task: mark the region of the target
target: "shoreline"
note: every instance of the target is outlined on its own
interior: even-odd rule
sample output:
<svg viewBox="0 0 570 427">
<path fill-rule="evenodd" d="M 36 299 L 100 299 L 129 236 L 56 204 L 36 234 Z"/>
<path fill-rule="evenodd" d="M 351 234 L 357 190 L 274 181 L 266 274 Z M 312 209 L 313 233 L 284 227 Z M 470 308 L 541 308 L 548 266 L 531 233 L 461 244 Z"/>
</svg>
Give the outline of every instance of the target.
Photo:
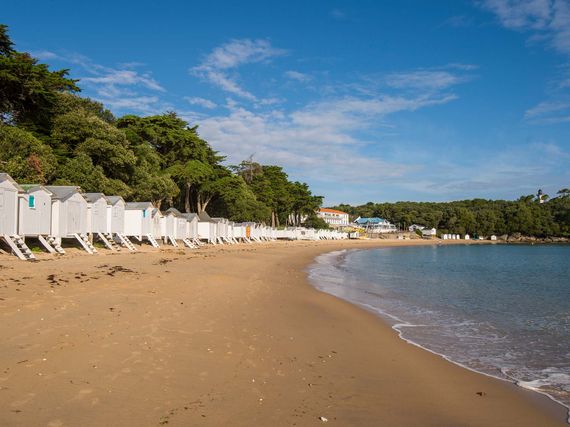
<svg viewBox="0 0 570 427">
<path fill-rule="evenodd" d="M 520 384 L 520 381 L 513 378 L 505 378 L 475 369 L 454 360 L 449 356 L 431 349 L 411 339 L 404 337 L 402 328 L 412 326 L 401 319 L 376 307 L 366 304 L 352 301 L 344 299 L 317 287 L 316 283 L 313 284 L 307 273 L 307 280 L 310 286 L 321 292 L 351 304 L 374 315 L 383 323 L 394 331 L 402 341 L 419 348 L 441 358 L 450 363 L 459 367 L 484 376 L 507 383 L 519 389 L 536 394 L 535 398 L 541 400 L 545 397 L 554 403 L 563 408 L 566 412 L 565 422 L 570 424 L 570 407 L 557 399 L 553 396 L 541 390 L 527 387 Z M 467 245 L 472 244 L 532 245 L 537 244 L 566 244 L 569 242 L 529 242 L 519 241 L 511 242 L 503 241 L 499 242 L 483 241 L 477 241 L 473 242 L 465 241 L 463 243 Z M 371 250 L 388 246 L 386 245 L 381 245 L 362 248 L 354 248 L 335 250 L 328 252 L 324 252 L 316 256 L 312 263 L 308 265 L 307 271 L 309 274 L 311 268 L 320 256 L 327 255 L 331 255 L 338 252 Z M 556 418 L 559 415 L 557 410 L 551 411 Z M 462 244 L 460 243 L 452 242 L 451 244 Z M 403 244 L 401 246 L 407 246 Z"/>
<path fill-rule="evenodd" d="M 339 249 L 402 245 L 435 244 L 429 241 L 397 241 L 331 242 L 288 242 L 218 247 L 189 251 L 170 249 L 133 254 L 74 256 L 37 263 L 32 271 L 22 261 L 0 258 L 6 285 L 0 292 L 1 333 L 0 374 L 0 420 L 4 425 L 31 424 L 62 425 L 189 425 L 249 424 L 314 425 L 320 415 L 340 425 L 371 425 L 381 420 L 383 425 L 420 424 L 529 425 L 564 425 L 565 409 L 544 396 L 461 367 L 420 348 L 406 344 L 380 317 L 312 287 L 305 271 L 317 255 Z"/>
</svg>

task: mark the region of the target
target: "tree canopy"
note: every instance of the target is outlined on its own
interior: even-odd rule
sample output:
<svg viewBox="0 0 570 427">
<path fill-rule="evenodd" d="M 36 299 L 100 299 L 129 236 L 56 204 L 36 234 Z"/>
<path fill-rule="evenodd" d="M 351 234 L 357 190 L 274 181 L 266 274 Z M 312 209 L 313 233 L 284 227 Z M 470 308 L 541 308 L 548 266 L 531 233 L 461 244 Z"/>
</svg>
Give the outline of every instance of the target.
<svg viewBox="0 0 570 427">
<path fill-rule="evenodd" d="M 415 224 L 436 228 L 442 233 L 453 233 L 486 236 L 493 234 L 498 235 L 520 233 L 527 236 L 544 237 L 570 237 L 570 192 L 566 189 L 561 189 L 556 197 L 550 198 L 542 204 L 534 195 L 523 196 L 514 201 L 477 199 L 443 203 L 423 202 L 371 203 L 354 207 L 344 204 L 334 207 L 350 214 L 354 217 L 382 217 L 403 228 Z"/>
</svg>

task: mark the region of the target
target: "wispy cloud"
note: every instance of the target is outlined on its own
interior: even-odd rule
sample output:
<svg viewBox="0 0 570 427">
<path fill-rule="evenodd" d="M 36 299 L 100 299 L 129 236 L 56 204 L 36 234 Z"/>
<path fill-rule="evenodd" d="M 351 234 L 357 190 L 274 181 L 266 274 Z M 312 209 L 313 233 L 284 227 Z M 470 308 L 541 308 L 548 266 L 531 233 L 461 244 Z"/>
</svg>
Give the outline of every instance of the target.
<svg viewBox="0 0 570 427">
<path fill-rule="evenodd" d="M 238 40 L 233 40 L 216 48 L 209 54 L 205 58 L 201 64 L 190 69 L 191 73 L 206 80 L 225 91 L 250 101 L 256 101 L 257 97 L 253 94 L 240 86 L 237 74 L 234 70 L 243 65 L 263 62 L 275 57 L 285 54 L 285 50 L 273 47 L 269 41 L 260 39 L 255 40 L 247 39 L 240 39 Z M 235 73 L 230 74 L 231 70 Z"/>
<path fill-rule="evenodd" d="M 543 118 L 552 114 L 553 113 L 558 113 L 562 111 L 570 110 L 570 102 L 550 101 L 545 101 L 540 103 L 534 107 L 529 109 L 525 113 L 525 119 L 538 119 Z"/>
<path fill-rule="evenodd" d="M 346 12 L 340 9 L 336 8 L 335 8 L 330 11 L 330 15 L 333 19 L 341 21 L 341 20 L 345 20 L 347 17 L 347 16 Z"/>
<path fill-rule="evenodd" d="M 147 114 L 162 112 L 172 107 L 163 101 L 155 94 L 167 92 L 163 86 L 154 78 L 150 72 L 142 72 L 135 69 L 145 65 L 138 62 L 125 62 L 113 67 L 98 64 L 82 54 L 68 52 L 58 53 L 43 50 L 31 53 L 35 57 L 45 61 L 56 61 L 66 64 L 72 64 L 77 66 L 79 71 L 78 76 L 82 87 L 92 90 L 94 99 L 101 102 L 116 112 L 127 112 L 134 111 Z"/>
<path fill-rule="evenodd" d="M 448 71 L 438 70 L 417 70 L 419 71 L 402 72 L 389 74 L 386 78 L 386 82 L 388 86 L 399 89 L 441 90 L 456 85 L 465 81 L 466 77 Z"/>
<path fill-rule="evenodd" d="M 198 97 L 184 97 L 184 99 L 190 103 L 192 105 L 197 105 L 204 108 L 209 109 L 213 109 L 217 107 L 217 104 L 210 100 L 204 98 Z"/>
<path fill-rule="evenodd" d="M 544 40 L 561 53 L 570 54 L 570 3 L 566 0 L 483 0 L 481 4 L 496 15 L 503 26 L 509 29 L 530 32 L 531 36 L 531 41 Z"/>
<path fill-rule="evenodd" d="M 104 86 L 130 86 L 141 85 L 149 89 L 163 92 L 164 88 L 154 79 L 147 73 L 142 75 L 135 71 L 126 69 L 112 69 L 110 68 L 105 70 L 104 75 L 97 77 L 86 77 L 82 78 L 82 82 Z"/>
<path fill-rule="evenodd" d="M 385 97 L 374 99 L 347 97 L 320 101 L 292 111 L 276 110 L 257 112 L 232 104 L 228 105 L 229 113 L 203 119 L 200 124 L 200 133 L 228 156 L 230 162 L 239 162 L 254 152 L 258 161 L 281 164 L 288 170 L 300 175 L 305 179 L 334 182 L 339 181 L 353 184 L 365 179 L 386 182 L 400 177 L 417 167 L 403 162 L 390 161 L 362 150 L 369 144 L 379 145 L 380 141 L 371 142 L 359 138 L 360 133 L 375 126 L 387 116 L 400 112 L 415 110 L 452 101 L 454 96 L 422 97 Z"/>
<path fill-rule="evenodd" d="M 308 82 L 312 80 L 312 78 L 310 75 L 296 71 L 292 70 L 289 70 L 284 73 L 287 78 L 293 80 L 304 83 Z"/>
</svg>

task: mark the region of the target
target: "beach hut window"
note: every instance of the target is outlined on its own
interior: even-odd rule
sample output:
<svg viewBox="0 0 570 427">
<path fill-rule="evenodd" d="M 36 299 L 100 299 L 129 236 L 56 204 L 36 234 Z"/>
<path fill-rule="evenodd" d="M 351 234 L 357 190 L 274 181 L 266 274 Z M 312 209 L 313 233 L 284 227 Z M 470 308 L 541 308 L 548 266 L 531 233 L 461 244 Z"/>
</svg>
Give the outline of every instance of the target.
<svg viewBox="0 0 570 427">
<path fill-rule="evenodd" d="M 34 195 L 30 195 L 28 201 L 29 208 L 35 209 L 35 197 Z"/>
<path fill-rule="evenodd" d="M 143 210 L 142 213 L 143 218 L 146 218 L 147 216 L 147 211 L 145 210 Z"/>
</svg>

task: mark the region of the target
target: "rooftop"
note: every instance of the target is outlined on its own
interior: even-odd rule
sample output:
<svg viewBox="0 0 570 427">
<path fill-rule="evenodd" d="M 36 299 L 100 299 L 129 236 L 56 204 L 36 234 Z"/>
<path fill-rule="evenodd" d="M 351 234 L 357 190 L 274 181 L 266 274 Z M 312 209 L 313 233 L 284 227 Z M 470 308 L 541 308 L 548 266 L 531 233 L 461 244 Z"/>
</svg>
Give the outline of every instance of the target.
<svg viewBox="0 0 570 427">
<path fill-rule="evenodd" d="M 349 215 L 345 212 L 333 209 L 327 208 L 320 208 L 319 210 L 320 212 L 329 213 L 333 213 L 343 215 Z"/>
</svg>

